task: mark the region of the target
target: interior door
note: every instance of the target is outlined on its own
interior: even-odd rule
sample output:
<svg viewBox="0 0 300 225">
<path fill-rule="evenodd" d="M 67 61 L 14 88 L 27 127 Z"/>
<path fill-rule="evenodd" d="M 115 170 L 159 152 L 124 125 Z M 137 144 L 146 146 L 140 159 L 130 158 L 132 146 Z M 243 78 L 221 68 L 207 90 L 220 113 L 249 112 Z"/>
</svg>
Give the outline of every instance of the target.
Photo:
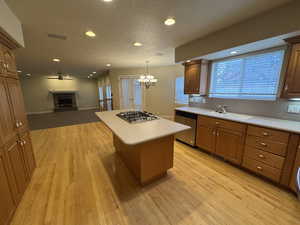
<svg viewBox="0 0 300 225">
<path fill-rule="evenodd" d="M 21 147 L 17 141 L 15 141 L 7 150 L 7 154 L 9 161 L 9 163 L 11 166 L 13 174 L 17 188 L 17 194 L 16 198 L 18 202 L 19 201 L 26 188 L 28 181 L 27 183 L 26 173 L 26 169 L 22 152 L 22 148 Z"/>
<path fill-rule="evenodd" d="M 1 98 L 0 105 L 0 146 L 1 144 L 1 140 L 2 138 L 2 143 L 6 143 L 10 140 L 11 140 L 16 136 L 16 132 L 17 132 L 13 116 L 11 113 L 11 109 L 10 108 L 8 92 L 7 93 L 5 78 L 0 77 L 0 100 Z"/>
<path fill-rule="evenodd" d="M 130 78 L 126 77 L 128 78 L 120 78 L 120 103 L 121 109 L 131 109 L 142 110 L 143 108 L 143 89 L 138 82 L 138 79 L 134 78 Z"/>
<path fill-rule="evenodd" d="M 27 131 L 28 127 L 28 124 L 25 109 L 22 92 L 21 89 L 19 81 L 15 79 L 7 79 L 6 81 L 9 94 L 12 106 L 12 110 L 14 115 L 15 123 L 16 127 L 18 128 L 19 132 L 23 132 Z"/>
<path fill-rule="evenodd" d="M 226 129 L 218 128 L 216 135 L 217 135 L 216 148 L 216 154 L 223 157 L 228 160 L 232 162 L 237 164 L 241 164 L 243 152 L 243 133 Z"/>
<path fill-rule="evenodd" d="M 13 195 L 9 181 L 10 176 L 7 169 L 6 159 L 5 158 L 3 149 L 0 149 L 0 203 L 1 201 L 0 208 L 0 225 L 6 225 L 10 219 L 10 218 L 13 214 L 15 207 Z"/>
</svg>

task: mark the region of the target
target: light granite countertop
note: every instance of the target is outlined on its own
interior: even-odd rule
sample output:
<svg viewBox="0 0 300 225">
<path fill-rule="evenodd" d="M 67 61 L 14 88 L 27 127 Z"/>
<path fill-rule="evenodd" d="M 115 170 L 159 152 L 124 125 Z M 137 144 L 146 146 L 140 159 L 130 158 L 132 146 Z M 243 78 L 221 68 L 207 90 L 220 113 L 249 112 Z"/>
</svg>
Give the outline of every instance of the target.
<svg viewBox="0 0 300 225">
<path fill-rule="evenodd" d="M 96 114 L 112 131 L 115 135 L 121 139 L 125 144 L 130 145 L 140 144 L 141 143 L 159 138 L 175 134 L 182 131 L 190 129 L 190 127 L 182 124 L 171 121 L 166 119 L 160 118 L 157 120 L 148 121 L 137 123 L 131 124 L 115 115 L 121 112 L 128 111 L 130 110 L 112 110 L 114 111 L 96 112 Z"/>
<path fill-rule="evenodd" d="M 281 130 L 300 134 L 300 122 L 288 120 L 284 120 L 270 117 L 257 116 L 245 114 L 231 113 L 229 112 L 224 114 L 215 112 L 215 111 L 208 109 L 201 108 L 195 107 L 180 107 L 175 109 L 177 110 L 192 113 L 200 115 L 208 116 L 223 119 L 239 122 L 249 124 L 261 126 L 269 128 L 272 128 Z"/>
</svg>

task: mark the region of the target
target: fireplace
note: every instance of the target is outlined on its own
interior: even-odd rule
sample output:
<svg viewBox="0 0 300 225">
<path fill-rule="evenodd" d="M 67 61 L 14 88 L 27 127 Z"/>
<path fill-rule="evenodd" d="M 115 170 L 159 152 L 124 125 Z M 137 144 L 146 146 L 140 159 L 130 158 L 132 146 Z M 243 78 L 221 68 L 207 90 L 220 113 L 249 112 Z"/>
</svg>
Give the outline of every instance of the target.
<svg viewBox="0 0 300 225">
<path fill-rule="evenodd" d="M 63 111 L 78 110 L 77 106 L 75 93 L 53 93 L 54 103 L 54 111 Z"/>
</svg>

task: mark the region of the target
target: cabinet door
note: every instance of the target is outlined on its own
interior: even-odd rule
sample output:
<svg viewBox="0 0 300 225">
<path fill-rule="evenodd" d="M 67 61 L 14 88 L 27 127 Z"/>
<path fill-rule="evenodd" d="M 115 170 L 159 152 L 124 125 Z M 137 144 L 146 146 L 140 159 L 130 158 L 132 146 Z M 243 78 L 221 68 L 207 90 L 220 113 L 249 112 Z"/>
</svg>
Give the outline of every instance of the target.
<svg viewBox="0 0 300 225">
<path fill-rule="evenodd" d="M 13 139 L 16 135 L 17 130 L 16 129 L 15 123 L 12 115 L 9 102 L 9 98 L 5 83 L 5 78 L 0 77 L 0 136 L 1 134 L 0 139 L 2 138 L 2 140 L 3 144 L 8 142 L 8 141 Z"/>
<path fill-rule="evenodd" d="M 15 57 L 13 53 L 9 48 L 2 46 L 2 49 L 4 61 L 5 72 L 7 76 L 14 78 L 18 78 L 16 65 L 15 61 Z"/>
<path fill-rule="evenodd" d="M 36 164 L 33 150 L 32 146 L 31 137 L 30 139 L 30 135 L 28 132 L 20 138 L 22 139 L 20 140 L 22 144 L 23 154 L 25 161 L 25 163 L 27 171 L 27 177 L 29 181 L 31 177 L 35 168 L 36 168 Z"/>
<path fill-rule="evenodd" d="M 19 132 L 24 132 L 28 130 L 28 126 L 27 117 L 25 111 L 24 102 L 22 92 L 19 81 L 15 79 L 7 79 L 7 87 L 9 94 L 12 107 L 12 111 L 14 115 L 15 123 L 16 127 L 17 127 Z"/>
<path fill-rule="evenodd" d="M 4 151 L 0 148 L 0 203 L 1 201 L 0 208 L 0 225 L 7 225 L 15 209 L 16 208 L 14 203 L 13 194 L 9 181 L 9 175 L 7 167 L 6 159 L 4 155 Z"/>
<path fill-rule="evenodd" d="M 196 145 L 201 148 L 210 152 L 215 152 L 215 131 L 216 133 L 215 128 L 198 125 L 197 130 L 197 132 Z"/>
<path fill-rule="evenodd" d="M 300 169 L 300 148 L 299 148 L 297 153 L 296 158 L 293 169 L 293 171 L 290 182 L 290 188 L 295 191 L 296 191 L 296 177 L 298 169 L 299 167 Z"/>
<path fill-rule="evenodd" d="M 285 86 L 284 87 L 282 97 L 289 98 L 299 98 L 300 96 L 300 42 L 299 44 L 295 44 L 293 45 L 291 54 L 288 65 L 286 76 Z"/>
<path fill-rule="evenodd" d="M 219 128 L 217 131 L 216 136 L 217 134 L 216 143 L 216 154 L 223 157 L 228 160 L 236 164 L 241 164 L 243 152 L 244 136 L 244 134 L 239 132 L 226 129 Z"/>
<path fill-rule="evenodd" d="M 0 76 L 4 76 L 5 72 L 5 65 L 4 61 L 3 50 L 0 44 Z"/>
<path fill-rule="evenodd" d="M 201 64 L 195 64 L 191 65 L 186 65 L 185 68 L 184 93 L 187 94 L 195 94 L 199 93 L 200 85 L 200 84 Z"/>
<path fill-rule="evenodd" d="M 7 150 L 7 154 L 9 163 L 11 167 L 12 171 L 15 181 L 17 190 L 16 199 L 18 201 L 20 200 L 26 188 L 28 181 L 27 183 L 26 174 L 26 169 L 22 152 L 22 149 L 18 141 L 15 141 Z"/>
</svg>

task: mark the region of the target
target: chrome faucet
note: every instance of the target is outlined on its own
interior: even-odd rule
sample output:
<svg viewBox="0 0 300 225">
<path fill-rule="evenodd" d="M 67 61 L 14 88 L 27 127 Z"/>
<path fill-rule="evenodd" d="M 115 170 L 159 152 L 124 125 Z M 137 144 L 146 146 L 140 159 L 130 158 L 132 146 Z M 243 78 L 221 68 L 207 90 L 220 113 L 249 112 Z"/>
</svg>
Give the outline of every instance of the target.
<svg viewBox="0 0 300 225">
<path fill-rule="evenodd" d="M 227 111 L 227 107 L 229 106 L 223 105 L 218 105 L 215 111 L 219 113 L 226 113 Z"/>
</svg>

